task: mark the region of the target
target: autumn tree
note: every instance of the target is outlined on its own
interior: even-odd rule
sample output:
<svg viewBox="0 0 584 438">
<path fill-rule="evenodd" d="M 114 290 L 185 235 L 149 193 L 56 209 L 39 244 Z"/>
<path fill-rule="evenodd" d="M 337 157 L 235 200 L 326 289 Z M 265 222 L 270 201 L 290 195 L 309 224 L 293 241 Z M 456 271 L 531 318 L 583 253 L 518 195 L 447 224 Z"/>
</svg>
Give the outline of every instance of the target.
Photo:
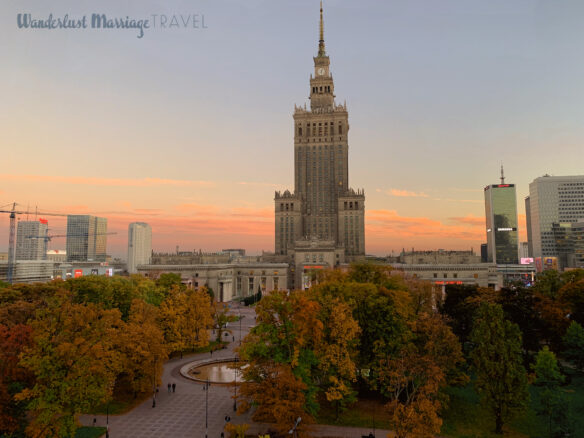
<svg viewBox="0 0 584 438">
<path fill-rule="evenodd" d="M 357 353 L 358 337 L 360 329 L 357 323 L 353 318 L 349 306 L 337 298 L 323 303 L 321 318 L 323 322 L 323 336 L 319 349 L 316 353 L 319 361 L 319 368 L 322 373 L 322 379 L 326 400 L 334 405 L 337 419 L 341 411 L 356 399 L 356 392 L 352 387 L 352 383 L 356 381 L 357 369 L 355 362 Z"/>
<path fill-rule="evenodd" d="M 33 377 L 29 371 L 19 365 L 19 356 L 23 350 L 31 345 L 31 338 L 32 330 L 30 326 L 21 324 L 17 324 L 10 327 L 0 324 L 0 436 L 10 436 L 22 431 L 26 423 L 25 412 L 23 404 L 14 400 L 14 395 L 32 384 Z"/>
<path fill-rule="evenodd" d="M 439 415 L 445 396 L 440 392 L 446 385 L 460 378 L 456 370 L 459 364 L 464 361 L 459 341 L 439 315 L 424 313 L 419 319 L 412 323 L 413 333 L 412 341 L 404 345 L 399 352 L 387 355 L 378 378 L 381 391 L 390 400 L 386 407 L 392 415 L 392 426 L 398 438 L 415 437 L 431 437 L 440 432 L 442 421 Z"/>
<path fill-rule="evenodd" d="M 239 413 L 249 408 L 249 400 L 253 400 L 253 404 L 256 408 L 252 416 L 253 421 L 261 422 L 274 423 L 278 431 L 283 435 L 287 434 L 297 418 L 302 417 L 301 427 L 314 421 L 313 417 L 307 413 L 305 408 L 306 404 L 305 393 L 307 386 L 300 378 L 294 375 L 292 368 L 289 364 L 281 364 L 270 361 L 262 361 L 247 368 L 244 373 L 245 383 L 241 385 L 241 396 L 246 400 L 240 406 Z"/>
<path fill-rule="evenodd" d="M 164 363 L 168 356 L 168 351 L 164 341 L 164 336 L 157 323 L 158 309 L 154 306 L 146 303 L 142 300 L 135 299 L 132 303 L 128 322 L 123 325 L 119 335 L 116 340 L 118 350 L 122 355 L 123 366 L 121 378 L 128 383 L 135 396 L 139 393 L 143 393 L 151 390 L 154 383 L 158 383 L 161 377 Z"/>
<path fill-rule="evenodd" d="M 104 310 L 95 304 L 74 304 L 69 293 L 60 293 L 49 299 L 47 307 L 38 311 L 36 318 L 31 324 L 33 331 L 33 345 L 24 351 L 21 358 L 21 364 L 35 376 L 35 384 L 30 388 L 26 388 L 15 397 L 21 400 L 27 400 L 32 419 L 27 431 L 31 437 L 72 436 L 76 428 L 76 415 L 81 412 L 87 412 L 97 404 L 102 403 L 110 397 L 114 381 L 121 368 L 121 356 L 115 347 L 115 341 L 119 334 L 119 329 L 122 324 L 120 311 L 116 309 Z"/>
<path fill-rule="evenodd" d="M 170 351 L 181 351 L 188 348 L 196 348 L 208 345 L 209 341 L 209 330 L 213 324 L 213 311 L 210 298 L 203 289 L 197 291 L 173 287 L 166 298 L 161 304 L 159 310 L 159 323 Z"/>
<path fill-rule="evenodd" d="M 471 355 L 474 370 L 476 374 L 475 387 L 481 397 L 481 401 L 494 417 L 495 421 L 495 430 L 496 434 L 502 434 L 504 424 L 515 415 L 523 411 L 529 398 L 526 371 L 522 364 L 521 347 L 521 336 L 518 326 L 504 319 L 502 307 L 496 304 L 482 303 L 478 309 L 471 334 L 470 339 L 474 346 Z"/>
</svg>

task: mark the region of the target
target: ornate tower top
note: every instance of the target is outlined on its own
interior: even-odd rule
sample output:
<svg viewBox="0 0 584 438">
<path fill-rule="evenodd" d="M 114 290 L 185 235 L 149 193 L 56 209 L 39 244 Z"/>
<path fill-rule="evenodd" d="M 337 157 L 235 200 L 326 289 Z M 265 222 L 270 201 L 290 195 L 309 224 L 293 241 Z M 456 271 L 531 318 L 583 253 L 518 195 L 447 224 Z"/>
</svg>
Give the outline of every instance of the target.
<svg viewBox="0 0 584 438">
<path fill-rule="evenodd" d="M 323 15 L 323 11 L 322 0 L 320 2 L 320 33 L 319 46 L 318 55 L 319 57 L 326 56 L 325 46 L 324 41 L 324 28 Z"/>
<path fill-rule="evenodd" d="M 317 56 L 313 58 L 314 62 L 314 76 L 312 76 L 310 81 L 311 87 L 310 99 L 311 101 L 311 110 L 316 111 L 328 111 L 334 109 L 334 85 L 332 77 L 330 73 L 330 61 L 329 57 L 326 53 L 324 39 L 324 26 L 322 0 L 320 1 L 320 17 L 319 38 L 318 52 Z"/>
</svg>

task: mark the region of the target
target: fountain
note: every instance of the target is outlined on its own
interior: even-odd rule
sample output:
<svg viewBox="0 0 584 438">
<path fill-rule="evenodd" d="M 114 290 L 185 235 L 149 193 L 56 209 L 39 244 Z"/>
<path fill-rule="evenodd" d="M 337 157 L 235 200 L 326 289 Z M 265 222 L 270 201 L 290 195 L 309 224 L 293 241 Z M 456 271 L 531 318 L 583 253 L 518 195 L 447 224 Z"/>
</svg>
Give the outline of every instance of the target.
<svg viewBox="0 0 584 438">
<path fill-rule="evenodd" d="M 237 372 L 237 380 L 240 380 L 241 372 L 233 368 L 236 362 L 236 358 L 225 358 L 227 359 L 211 360 L 201 360 L 189 363 L 183 366 L 180 371 L 181 375 L 192 380 L 203 382 L 209 381 L 211 383 L 229 384 L 235 381 Z"/>
</svg>

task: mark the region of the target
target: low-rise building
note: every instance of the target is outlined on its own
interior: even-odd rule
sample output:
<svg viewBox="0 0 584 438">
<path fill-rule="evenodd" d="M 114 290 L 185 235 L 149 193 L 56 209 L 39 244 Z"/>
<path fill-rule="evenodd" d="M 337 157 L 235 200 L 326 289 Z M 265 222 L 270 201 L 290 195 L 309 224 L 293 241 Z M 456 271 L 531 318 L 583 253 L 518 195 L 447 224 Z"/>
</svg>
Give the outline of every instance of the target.
<svg viewBox="0 0 584 438">
<path fill-rule="evenodd" d="M 288 279 L 288 263 L 277 263 L 239 262 L 237 263 L 193 264 L 164 265 L 160 264 L 139 265 L 137 269 L 139 274 L 154 279 L 165 273 L 174 273 L 180 275 L 183 283 L 193 288 L 204 287 L 212 289 L 215 299 L 220 302 L 225 302 L 253 295 L 260 291 L 265 294 L 277 289 L 287 289 Z"/>
</svg>

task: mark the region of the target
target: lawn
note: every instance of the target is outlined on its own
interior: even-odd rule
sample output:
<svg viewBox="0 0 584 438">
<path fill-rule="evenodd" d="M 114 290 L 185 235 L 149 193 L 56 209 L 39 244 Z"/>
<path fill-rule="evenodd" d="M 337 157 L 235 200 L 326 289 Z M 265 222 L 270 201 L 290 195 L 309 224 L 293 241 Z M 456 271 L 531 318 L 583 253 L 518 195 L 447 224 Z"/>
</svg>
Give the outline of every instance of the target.
<svg viewBox="0 0 584 438">
<path fill-rule="evenodd" d="M 448 388 L 447 392 L 450 397 L 450 403 L 448 408 L 443 414 L 443 422 L 442 435 L 446 437 L 459 438 L 482 438 L 501 437 L 492 432 L 494 428 L 494 422 L 491 416 L 481 408 L 478 397 L 471 384 L 461 388 Z M 530 389 L 531 399 L 528 410 L 520 417 L 507 426 L 505 432 L 505 437 L 515 438 L 532 437 L 544 438 L 548 436 L 547 422 L 536 414 L 538 403 L 536 393 L 537 389 L 533 385 Z M 574 432 L 570 437 L 575 438 L 584 438 L 584 375 L 570 370 L 571 383 L 561 388 L 569 402 L 570 410 L 570 415 L 574 422 Z"/>
<path fill-rule="evenodd" d="M 320 410 L 316 419 L 317 423 L 322 424 L 357 427 L 373 428 L 378 429 L 390 429 L 389 421 L 390 417 L 381 400 L 371 399 L 361 399 L 351 406 L 336 419 L 336 413 L 334 407 L 329 404 L 325 401 L 321 401 L 320 406 Z"/>
<path fill-rule="evenodd" d="M 88 427 L 84 426 L 77 429 L 75 434 L 75 438 L 97 438 L 103 436 L 106 432 L 106 427 Z"/>
<path fill-rule="evenodd" d="M 494 423 L 488 412 L 484 411 L 480 405 L 480 401 L 471 384 L 464 387 L 450 387 L 446 391 L 450 398 L 448 408 L 442 413 L 443 423 L 441 436 L 451 438 L 500 438 L 501 436 L 493 433 Z M 383 429 L 391 429 L 388 412 L 384 408 L 383 400 L 373 399 L 361 399 L 344 412 L 337 421 L 334 408 L 325 401 L 320 400 L 320 410 L 316 419 L 317 423 L 322 424 Z M 535 413 L 538 407 L 537 388 L 530 387 L 531 400 L 528 409 L 523 415 L 512 422 L 506 427 L 504 437 L 509 438 L 544 438 L 548 436 L 547 421 Z M 574 431 L 570 438 L 584 438 L 584 374 L 567 369 L 571 382 L 561 388 L 569 402 L 570 417 L 573 419 Z"/>
</svg>

